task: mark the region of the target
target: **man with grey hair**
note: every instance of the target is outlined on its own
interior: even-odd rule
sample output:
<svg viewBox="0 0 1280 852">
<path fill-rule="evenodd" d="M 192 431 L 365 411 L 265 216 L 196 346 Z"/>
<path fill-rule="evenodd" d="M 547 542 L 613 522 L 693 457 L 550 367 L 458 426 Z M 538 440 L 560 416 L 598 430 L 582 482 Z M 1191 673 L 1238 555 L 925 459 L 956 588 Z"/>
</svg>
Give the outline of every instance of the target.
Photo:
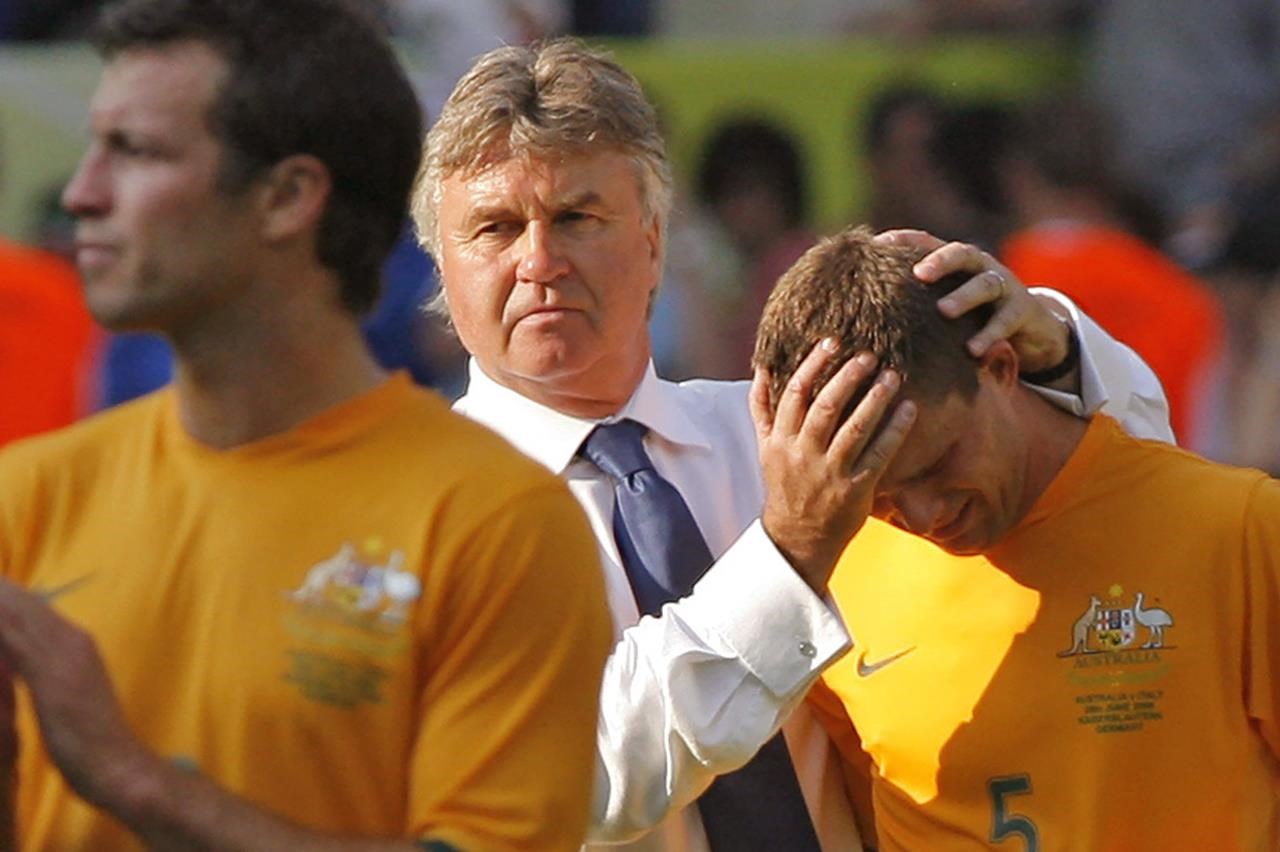
<svg viewBox="0 0 1280 852">
<path fill-rule="evenodd" d="M 801 383 L 791 389 L 790 418 L 770 425 L 762 442 L 748 412 L 746 382 L 664 382 L 653 371 L 646 320 L 660 279 L 671 182 L 658 122 L 634 78 L 607 57 L 567 39 L 527 48 L 503 48 L 482 56 L 458 84 L 430 133 L 413 205 L 419 232 L 441 269 L 444 305 L 471 359 L 469 390 L 457 406 L 566 479 L 592 522 L 603 560 L 618 642 L 605 671 L 598 731 L 598 788 L 591 840 L 640 850 L 860 849 L 854 808 L 829 736 L 802 700 L 816 677 L 849 647 L 849 638 L 824 590 L 841 549 L 866 518 L 875 478 L 899 445 L 911 418 L 888 412 L 897 378 L 888 371 L 844 423 L 836 417 L 875 366 L 852 360 L 813 400 Z M 975 275 L 944 309 L 958 314 L 980 303 L 998 301 L 992 321 L 971 343 L 980 351 L 993 339 L 1011 337 L 1031 371 L 1055 368 L 1079 350 L 1080 368 L 1068 362 L 1060 381 L 1083 383 L 1086 400 L 1108 400 L 1123 413 L 1150 415 L 1158 430 L 1163 397 L 1147 369 L 1068 306 L 1074 333 L 985 254 L 916 233 L 895 238 L 942 247 L 920 268 L 923 278 L 957 271 Z"/>
</svg>

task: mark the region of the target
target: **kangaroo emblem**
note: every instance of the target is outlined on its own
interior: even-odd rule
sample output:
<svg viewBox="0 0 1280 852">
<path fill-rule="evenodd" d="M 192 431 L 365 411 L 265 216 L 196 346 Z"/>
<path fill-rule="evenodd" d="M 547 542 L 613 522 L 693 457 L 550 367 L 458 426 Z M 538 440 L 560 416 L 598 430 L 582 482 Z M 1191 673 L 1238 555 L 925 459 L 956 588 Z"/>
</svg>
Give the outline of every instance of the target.
<svg viewBox="0 0 1280 852">
<path fill-rule="evenodd" d="M 1095 595 L 1091 595 L 1088 610 L 1074 622 L 1072 630 L 1072 646 L 1068 651 L 1059 652 L 1058 657 L 1072 656 L 1081 653 L 1091 653 L 1088 644 L 1089 633 L 1095 622 L 1100 604 L 1100 599 Z"/>
</svg>

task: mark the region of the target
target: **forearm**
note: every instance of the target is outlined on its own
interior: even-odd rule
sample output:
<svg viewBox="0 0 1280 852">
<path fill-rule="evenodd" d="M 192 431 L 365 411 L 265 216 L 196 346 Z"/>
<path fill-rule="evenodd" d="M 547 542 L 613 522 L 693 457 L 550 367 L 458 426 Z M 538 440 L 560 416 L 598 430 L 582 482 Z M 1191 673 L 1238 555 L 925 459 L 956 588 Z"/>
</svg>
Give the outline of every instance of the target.
<svg viewBox="0 0 1280 852">
<path fill-rule="evenodd" d="M 205 777 L 185 770 L 154 755 L 146 755 L 104 802 L 103 806 L 130 829 L 151 850 L 181 852 L 287 852 L 421 852 L 422 847 L 410 840 L 340 837 L 311 831 L 267 812 L 222 789 Z"/>
<path fill-rule="evenodd" d="M 623 842 L 642 834 L 694 799 L 719 775 L 742 766 L 779 728 L 821 672 L 848 648 L 848 637 L 836 614 L 787 566 L 756 523 L 717 562 L 689 596 L 665 607 L 660 618 L 646 618 L 626 631 L 607 663 L 601 694 L 601 717 L 598 729 L 597 793 L 589 839 L 598 842 Z"/>
</svg>

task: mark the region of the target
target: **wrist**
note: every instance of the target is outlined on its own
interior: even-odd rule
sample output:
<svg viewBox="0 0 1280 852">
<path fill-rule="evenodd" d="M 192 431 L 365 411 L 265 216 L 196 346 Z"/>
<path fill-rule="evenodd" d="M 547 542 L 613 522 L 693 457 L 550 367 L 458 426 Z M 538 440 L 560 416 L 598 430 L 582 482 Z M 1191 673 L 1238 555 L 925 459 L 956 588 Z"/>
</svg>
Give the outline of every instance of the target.
<svg viewBox="0 0 1280 852">
<path fill-rule="evenodd" d="M 1019 372 L 1020 379 L 1031 384 L 1040 385 L 1048 385 L 1061 380 L 1073 374 L 1079 366 L 1080 360 L 1080 345 L 1078 336 L 1074 328 L 1069 322 L 1059 319 L 1066 332 L 1066 347 L 1064 356 L 1054 365 L 1033 371 Z"/>
<path fill-rule="evenodd" d="M 171 792 L 175 779 L 168 774 L 182 771 L 170 762 L 139 748 L 134 754 L 117 762 L 99 789 L 85 797 L 136 831 L 138 826 L 148 823 L 164 812 L 166 799 Z"/>
<path fill-rule="evenodd" d="M 798 546 L 794 541 L 788 541 L 785 535 L 781 536 L 775 533 L 768 517 L 762 517 L 762 528 L 779 553 L 801 579 L 816 593 L 821 595 L 826 593 L 829 578 L 833 570 L 838 554 L 826 554 L 819 552 L 821 548 L 811 543 Z"/>
</svg>

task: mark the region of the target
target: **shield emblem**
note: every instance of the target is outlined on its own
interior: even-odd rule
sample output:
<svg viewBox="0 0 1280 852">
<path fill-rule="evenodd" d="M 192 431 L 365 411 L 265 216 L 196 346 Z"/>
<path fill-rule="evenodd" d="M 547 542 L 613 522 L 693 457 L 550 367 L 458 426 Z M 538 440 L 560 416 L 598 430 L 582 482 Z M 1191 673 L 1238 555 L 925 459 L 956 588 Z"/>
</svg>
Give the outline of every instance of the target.
<svg viewBox="0 0 1280 852">
<path fill-rule="evenodd" d="M 1134 641 L 1136 635 L 1133 608 L 1101 608 L 1098 613 L 1094 628 L 1097 640 L 1102 649 L 1115 650 L 1127 647 Z"/>
</svg>

